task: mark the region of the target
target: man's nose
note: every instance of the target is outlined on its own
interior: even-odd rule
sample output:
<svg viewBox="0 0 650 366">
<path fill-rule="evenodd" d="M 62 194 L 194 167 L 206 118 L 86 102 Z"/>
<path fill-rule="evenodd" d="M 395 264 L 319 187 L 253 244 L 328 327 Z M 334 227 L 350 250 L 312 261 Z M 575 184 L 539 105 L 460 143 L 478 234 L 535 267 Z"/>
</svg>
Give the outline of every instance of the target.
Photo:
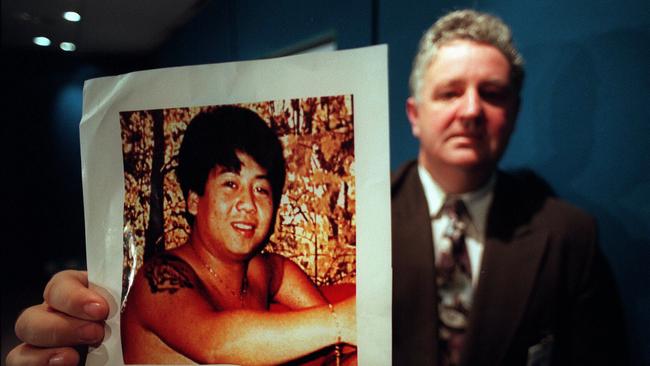
<svg viewBox="0 0 650 366">
<path fill-rule="evenodd" d="M 478 91 L 472 89 L 468 89 L 465 93 L 461 99 L 461 104 L 459 107 L 459 115 L 465 119 L 474 119 L 480 116 L 482 112 L 482 107 L 481 105 L 482 101 Z"/>
<path fill-rule="evenodd" d="M 255 212 L 256 208 L 254 197 L 254 193 L 252 189 L 243 189 L 238 198 L 237 205 L 237 209 L 244 212 Z"/>
</svg>

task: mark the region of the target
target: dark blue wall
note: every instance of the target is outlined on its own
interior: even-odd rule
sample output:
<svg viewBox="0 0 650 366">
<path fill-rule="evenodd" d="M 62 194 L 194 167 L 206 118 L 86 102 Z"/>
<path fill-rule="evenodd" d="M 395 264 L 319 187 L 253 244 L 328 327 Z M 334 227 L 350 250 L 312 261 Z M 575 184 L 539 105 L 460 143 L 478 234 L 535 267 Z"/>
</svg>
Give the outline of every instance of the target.
<svg viewBox="0 0 650 366">
<path fill-rule="evenodd" d="M 309 1 L 282 0 L 273 2 L 224 0 L 207 2 L 204 9 L 188 24 L 177 31 L 165 45 L 145 59 L 138 57 L 122 60 L 116 68 L 95 60 L 66 64 L 3 58 L 3 79 L 6 90 L 14 95 L 7 104 L 21 107 L 24 112 L 9 115 L 18 127 L 3 127 L 3 136 L 13 135 L 28 142 L 17 166 L 8 165 L 19 173 L 16 184 L 18 193 L 29 197 L 33 211 L 27 208 L 16 211 L 9 222 L 17 227 L 16 232 L 35 229 L 28 222 L 49 222 L 33 239 L 24 239 L 22 235 L 9 238 L 23 243 L 24 248 L 43 248 L 53 245 L 72 248 L 59 250 L 58 258 L 82 249 L 83 243 L 77 123 L 81 117 L 80 102 L 81 78 L 112 74 L 146 68 L 219 62 L 268 57 L 305 41 L 332 36 L 342 49 L 381 43 L 389 44 L 391 164 L 394 168 L 417 153 L 417 142 L 411 137 L 404 111 L 408 74 L 419 37 L 435 18 L 448 10 L 465 6 L 496 13 L 512 26 L 516 41 L 526 60 L 527 77 L 523 93 L 523 105 L 515 134 L 503 162 L 505 168 L 530 167 L 544 177 L 561 196 L 593 213 L 599 221 L 602 246 L 610 261 L 621 288 L 628 317 L 635 365 L 650 365 L 650 293 L 646 282 L 650 279 L 650 151 L 650 92 L 650 4 L 647 0 L 617 1 L 602 0 L 548 1 L 415 1 L 411 0 Z M 41 160 L 49 168 L 34 168 L 48 175 L 48 185 L 39 185 L 31 168 Z M 51 248 L 39 256 L 40 250 L 19 250 L 19 257 L 35 251 L 41 259 L 53 256 Z M 18 194 L 10 203 L 20 207 Z M 3 251 L 3 258 L 17 256 Z M 74 202 L 67 211 L 65 202 Z"/>
<path fill-rule="evenodd" d="M 179 30 L 162 48 L 159 53 L 160 66 L 172 66 L 256 59 L 268 57 L 287 50 L 308 41 L 334 37 L 340 49 L 360 47 L 370 45 L 372 36 L 372 1 L 326 1 L 304 3 L 292 0 L 265 2 L 250 0 L 227 0 L 209 2 L 191 23 Z"/>
<path fill-rule="evenodd" d="M 2 239 L 3 278 L 19 278 L 23 281 L 3 281 L 3 288 L 20 288 L 65 267 L 83 266 L 84 229 L 80 163 L 79 125 L 81 117 L 83 85 L 84 79 L 113 74 L 151 66 L 141 60 L 102 57 L 101 59 L 73 59 L 47 52 L 4 50 L 1 60 L 3 94 L 1 155 L 3 159 L 3 187 L 5 191 L 3 221 L 8 229 Z M 14 301 L 3 296 L 3 301 Z"/>
</svg>

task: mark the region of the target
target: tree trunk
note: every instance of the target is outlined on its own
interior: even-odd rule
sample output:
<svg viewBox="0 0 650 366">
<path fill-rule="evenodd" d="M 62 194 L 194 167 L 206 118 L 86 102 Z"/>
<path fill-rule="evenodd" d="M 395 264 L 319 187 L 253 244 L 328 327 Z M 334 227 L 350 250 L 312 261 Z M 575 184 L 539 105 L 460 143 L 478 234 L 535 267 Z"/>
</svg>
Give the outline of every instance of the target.
<svg viewBox="0 0 650 366">
<path fill-rule="evenodd" d="M 164 160 L 165 147 L 164 130 L 164 118 L 162 110 L 155 110 L 150 112 L 153 120 L 153 150 L 151 176 L 151 192 L 149 202 L 149 215 L 148 224 L 145 236 L 144 261 L 146 261 L 156 254 L 165 250 L 164 244 L 163 201 L 163 176 L 162 171 Z"/>
</svg>

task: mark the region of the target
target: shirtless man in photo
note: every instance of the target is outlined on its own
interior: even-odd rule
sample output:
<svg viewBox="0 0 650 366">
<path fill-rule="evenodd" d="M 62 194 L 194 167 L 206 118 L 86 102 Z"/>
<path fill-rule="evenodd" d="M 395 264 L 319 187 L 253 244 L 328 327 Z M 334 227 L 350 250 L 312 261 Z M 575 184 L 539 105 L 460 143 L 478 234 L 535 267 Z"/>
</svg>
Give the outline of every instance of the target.
<svg viewBox="0 0 650 366">
<path fill-rule="evenodd" d="M 277 254 L 261 253 L 271 235 L 285 179 L 285 170 L 281 144 L 274 133 L 257 114 L 247 109 L 235 107 L 222 107 L 212 111 L 199 114 L 189 124 L 181 146 L 176 173 L 186 200 L 191 228 L 191 234 L 186 244 L 154 256 L 140 268 L 129 291 L 121 316 L 121 331 L 124 360 L 127 364 L 193 363 L 276 364 L 286 362 L 340 342 L 355 345 L 355 298 L 331 306 L 307 276 L 296 264 Z M 269 312 L 271 302 L 281 304 L 291 310 L 286 312 Z"/>
</svg>

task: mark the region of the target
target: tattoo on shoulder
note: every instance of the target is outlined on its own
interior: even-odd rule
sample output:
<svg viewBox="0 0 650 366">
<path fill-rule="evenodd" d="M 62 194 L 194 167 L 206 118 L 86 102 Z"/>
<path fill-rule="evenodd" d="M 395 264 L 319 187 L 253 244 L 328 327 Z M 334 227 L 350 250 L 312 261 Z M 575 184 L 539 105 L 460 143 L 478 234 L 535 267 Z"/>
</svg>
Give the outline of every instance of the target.
<svg viewBox="0 0 650 366">
<path fill-rule="evenodd" d="M 153 259 L 145 265 L 145 271 L 144 275 L 147 280 L 150 287 L 151 293 L 164 293 L 173 294 L 183 288 L 195 288 L 191 280 L 192 274 L 192 270 L 186 263 L 176 256 L 168 255 L 162 255 Z"/>
</svg>

